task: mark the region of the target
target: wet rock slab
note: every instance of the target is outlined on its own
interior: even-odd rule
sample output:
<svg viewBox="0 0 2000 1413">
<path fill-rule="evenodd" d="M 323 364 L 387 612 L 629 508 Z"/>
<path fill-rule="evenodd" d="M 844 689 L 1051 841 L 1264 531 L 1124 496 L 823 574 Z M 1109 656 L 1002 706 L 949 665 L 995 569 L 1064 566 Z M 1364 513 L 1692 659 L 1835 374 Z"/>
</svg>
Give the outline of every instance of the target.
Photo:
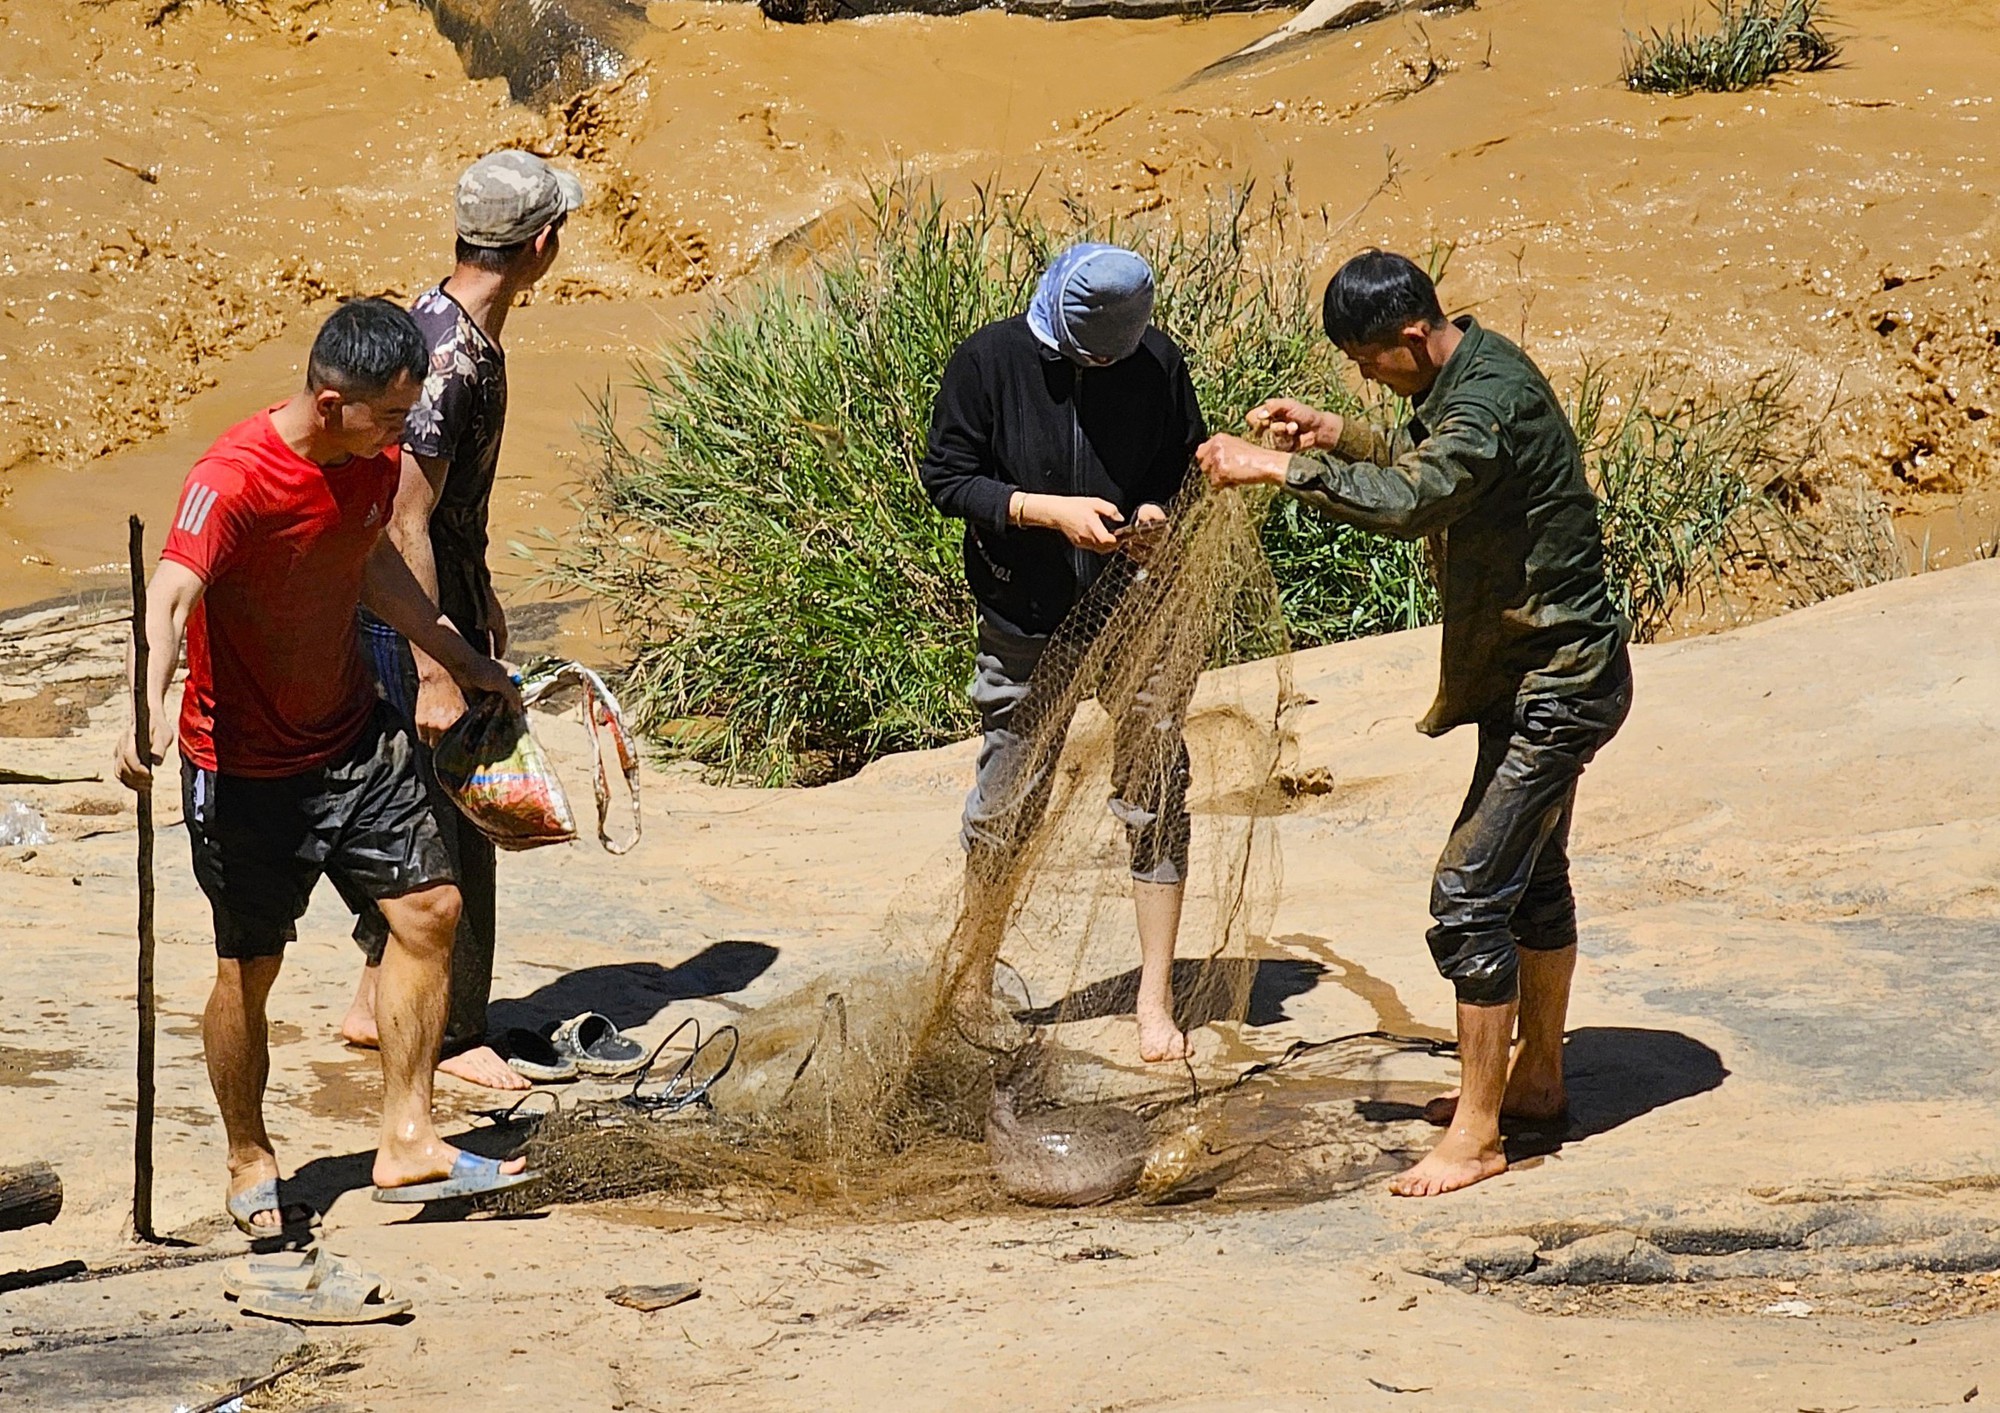
<svg viewBox="0 0 2000 1413">
<path fill-rule="evenodd" d="M 1471 1235 L 1409 1267 L 1414 1272 L 1467 1291 L 1487 1290 L 1513 1283 L 1526 1286 L 1601 1287 L 1785 1278 L 1895 1270 L 1948 1274 L 2000 1271 L 2000 1206 L 1987 1187 L 1943 1183 L 1903 1185 L 1905 1189 L 1801 1201 L 1792 1193 L 1771 1194 L 1764 1211 L 1671 1213 L 1604 1228 L 1589 1222 L 1547 1224 L 1524 1231 Z"/>
<path fill-rule="evenodd" d="M 185 1318 L 126 1328 L 20 1332 L 0 1346 L 0 1407 L 45 1410 L 88 1410 L 92 1413 L 159 1413 L 163 1410 L 200 1405 L 245 1380 L 262 1377 L 302 1342 L 297 1332 L 288 1326 L 258 1323 L 239 1326 Z"/>
</svg>

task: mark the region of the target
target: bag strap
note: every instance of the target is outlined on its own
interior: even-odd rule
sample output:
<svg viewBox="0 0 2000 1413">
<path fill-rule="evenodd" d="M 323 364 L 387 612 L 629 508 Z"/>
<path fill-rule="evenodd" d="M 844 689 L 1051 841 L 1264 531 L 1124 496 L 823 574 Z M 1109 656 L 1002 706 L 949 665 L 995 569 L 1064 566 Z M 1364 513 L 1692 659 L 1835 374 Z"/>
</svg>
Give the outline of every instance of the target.
<svg viewBox="0 0 2000 1413">
<path fill-rule="evenodd" d="M 573 661 L 562 664 L 522 688 L 523 705 L 532 705 L 565 681 L 576 682 L 582 690 L 581 712 L 592 741 L 596 769 L 593 784 L 597 807 L 599 840 L 607 853 L 624 855 L 638 843 L 642 831 L 638 750 L 619 703 L 601 678 L 592 670 Z M 608 731 L 625 781 L 632 826 L 631 837 L 621 844 L 613 841 L 608 830 L 611 788 L 599 731 Z"/>
</svg>

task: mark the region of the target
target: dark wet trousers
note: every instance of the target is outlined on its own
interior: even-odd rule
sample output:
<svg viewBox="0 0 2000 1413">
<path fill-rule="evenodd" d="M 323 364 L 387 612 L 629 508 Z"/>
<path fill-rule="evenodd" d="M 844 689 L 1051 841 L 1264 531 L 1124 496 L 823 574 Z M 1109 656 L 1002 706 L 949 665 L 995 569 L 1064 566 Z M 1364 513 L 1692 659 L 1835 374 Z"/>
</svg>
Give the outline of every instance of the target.
<svg viewBox="0 0 2000 1413">
<path fill-rule="evenodd" d="M 1578 781 L 1586 765 L 1623 724 L 1631 707 L 1632 683 L 1628 661 L 1622 653 L 1598 685 L 1581 696 L 1516 698 L 1504 711 L 1478 723 L 1479 749 L 1472 784 L 1434 874 L 1431 909 L 1436 922 L 1427 939 L 1440 973 L 1454 984 L 1459 1003 L 1503 1005 L 1519 997 L 1519 949 L 1559 951 L 1578 941 L 1567 845 Z"/>
<path fill-rule="evenodd" d="M 451 958 L 448 1011 L 441 1056 L 448 1058 L 487 1042 L 487 1017 L 497 942 L 495 846 L 460 812 L 436 782 L 429 749 L 418 742 L 417 762 L 434 817 L 459 881 L 462 909 Z M 409 644 L 389 626 L 364 618 L 358 625 L 365 654 L 377 675 L 385 702 L 413 727 L 417 686 L 416 668 Z M 371 965 L 380 963 L 389 935 L 387 924 L 377 909 L 366 905 L 357 917 L 353 936 Z"/>
</svg>

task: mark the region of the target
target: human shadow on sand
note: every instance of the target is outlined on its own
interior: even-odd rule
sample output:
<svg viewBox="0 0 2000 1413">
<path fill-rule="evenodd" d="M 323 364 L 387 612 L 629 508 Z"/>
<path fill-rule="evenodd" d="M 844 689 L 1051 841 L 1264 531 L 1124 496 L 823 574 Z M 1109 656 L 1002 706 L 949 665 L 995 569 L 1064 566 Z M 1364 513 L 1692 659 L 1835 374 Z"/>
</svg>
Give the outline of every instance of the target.
<svg viewBox="0 0 2000 1413">
<path fill-rule="evenodd" d="M 1176 959 L 1172 972 L 1177 1022 L 1184 1030 L 1239 1017 L 1248 1025 L 1265 1026 L 1287 1022 L 1286 1001 L 1314 990 L 1328 970 L 1323 964 L 1302 959 Z M 1135 1010 L 1140 974 L 1137 968 L 1084 985 L 1051 1004 L 1015 1012 L 1017 1021 L 1031 1025 L 1046 1025 L 1132 1014 Z"/>
<path fill-rule="evenodd" d="M 569 971 L 526 996 L 495 1001 L 489 1008 L 489 1030 L 498 1035 L 515 1026 L 533 1030 L 592 1010 L 606 1016 L 623 1031 L 645 1025 L 674 1002 L 716 997 L 742 990 L 763 975 L 778 958 L 779 948 L 763 942 L 731 940 L 714 943 L 693 957 L 670 967 L 653 962 L 635 962 L 587 967 Z"/>
<path fill-rule="evenodd" d="M 1715 1049 L 1681 1032 L 1637 1027 L 1582 1027 L 1567 1034 L 1563 1064 L 1571 1109 L 1566 1126 L 1502 1123 L 1508 1156 L 1513 1160 L 1555 1152 L 1568 1142 L 1578 1142 L 1619 1127 L 1654 1110 L 1718 1088 L 1730 1074 Z M 1373 1100 L 1357 1104 L 1358 1116 L 1379 1124 L 1423 1118 L 1423 1108 L 1412 1104 Z"/>
</svg>

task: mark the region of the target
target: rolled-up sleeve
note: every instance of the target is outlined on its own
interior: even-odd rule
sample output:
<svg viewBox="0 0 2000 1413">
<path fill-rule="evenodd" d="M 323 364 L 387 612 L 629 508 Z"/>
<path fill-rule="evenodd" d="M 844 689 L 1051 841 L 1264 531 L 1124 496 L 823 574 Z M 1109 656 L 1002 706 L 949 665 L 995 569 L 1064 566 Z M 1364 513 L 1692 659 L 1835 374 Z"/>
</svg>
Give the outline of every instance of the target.
<svg viewBox="0 0 2000 1413">
<path fill-rule="evenodd" d="M 967 520 L 983 529 L 1003 533 L 1008 527 L 1008 510 L 1015 487 L 993 474 L 992 439 L 993 409 L 991 396 L 974 351 L 963 346 L 948 361 L 934 405 L 925 458 L 919 469 L 919 479 L 931 503 L 944 515 Z"/>
<path fill-rule="evenodd" d="M 1287 491 L 1326 515 L 1371 531 L 1400 538 L 1418 539 L 1437 533 L 1468 512 L 1501 464 L 1504 449 L 1499 417 L 1477 405 L 1466 405 L 1453 409 L 1425 441 L 1387 461 L 1388 444 L 1377 431 L 1356 427 L 1351 441 L 1346 428 L 1332 453 L 1306 452 L 1291 457 L 1284 482 Z M 1356 456 L 1357 451 L 1385 458 L 1379 461 Z"/>
</svg>

